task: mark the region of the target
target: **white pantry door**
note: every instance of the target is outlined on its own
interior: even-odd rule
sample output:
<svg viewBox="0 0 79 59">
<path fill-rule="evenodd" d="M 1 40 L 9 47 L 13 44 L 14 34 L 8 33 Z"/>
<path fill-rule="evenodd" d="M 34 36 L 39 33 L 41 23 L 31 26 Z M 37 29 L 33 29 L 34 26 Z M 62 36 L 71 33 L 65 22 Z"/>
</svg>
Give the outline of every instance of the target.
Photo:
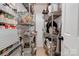
<svg viewBox="0 0 79 59">
<path fill-rule="evenodd" d="M 61 47 L 62 51 L 61 49 L 61 55 L 79 55 L 79 45 L 78 47 L 79 43 L 79 37 L 78 39 L 79 35 L 79 4 L 75 3 L 77 4 L 73 3 L 64 3 L 66 4 L 62 4 L 62 36 L 64 37 L 64 41 L 63 39 Z"/>
</svg>

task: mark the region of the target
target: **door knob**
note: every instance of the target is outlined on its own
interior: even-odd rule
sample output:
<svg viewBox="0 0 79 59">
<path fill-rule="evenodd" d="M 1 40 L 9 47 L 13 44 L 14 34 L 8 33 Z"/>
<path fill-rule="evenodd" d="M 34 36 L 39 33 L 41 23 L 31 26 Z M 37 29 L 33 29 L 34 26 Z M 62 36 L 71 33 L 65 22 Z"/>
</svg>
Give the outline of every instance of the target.
<svg viewBox="0 0 79 59">
<path fill-rule="evenodd" d="M 59 40 L 64 40 L 64 37 L 63 36 L 59 36 Z"/>
</svg>

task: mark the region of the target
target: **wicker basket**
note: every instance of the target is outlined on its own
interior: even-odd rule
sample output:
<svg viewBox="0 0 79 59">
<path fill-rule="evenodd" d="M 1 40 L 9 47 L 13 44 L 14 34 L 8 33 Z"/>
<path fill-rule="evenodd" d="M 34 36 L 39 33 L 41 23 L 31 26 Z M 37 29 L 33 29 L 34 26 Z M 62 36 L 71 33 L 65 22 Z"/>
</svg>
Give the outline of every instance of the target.
<svg viewBox="0 0 79 59">
<path fill-rule="evenodd" d="M 30 15 L 22 17 L 22 22 L 25 24 L 31 23 L 33 18 L 33 16 L 28 16 Z"/>
</svg>

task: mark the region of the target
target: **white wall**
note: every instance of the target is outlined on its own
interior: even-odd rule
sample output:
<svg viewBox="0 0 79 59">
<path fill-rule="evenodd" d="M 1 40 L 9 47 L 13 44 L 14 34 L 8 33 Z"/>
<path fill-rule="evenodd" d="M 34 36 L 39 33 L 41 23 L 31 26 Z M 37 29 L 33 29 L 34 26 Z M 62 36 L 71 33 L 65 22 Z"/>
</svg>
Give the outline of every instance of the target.
<svg viewBox="0 0 79 59">
<path fill-rule="evenodd" d="M 44 23 L 43 14 L 42 13 L 43 9 L 47 8 L 46 7 L 46 4 L 36 4 L 34 7 L 35 12 L 36 16 L 36 29 L 37 33 L 36 40 L 37 38 L 36 43 L 37 41 L 36 45 L 37 43 L 37 47 L 43 47 L 44 40 L 43 37 L 43 33 Z M 40 7 L 40 8 L 39 9 L 39 7 Z"/>
<path fill-rule="evenodd" d="M 79 27 L 78 23 L 79 21 L 78 20 L 79 16 L 78 12 L 79 14 L 79 4 L 78 4 L 72 3 L 74 4 L 62 4 L 62 34 L 64 37 L 64 41 L 62 43 L 62 55 L 79 55 L 79 42 L 78 29 L 78 25 Z"/>
</svg>

